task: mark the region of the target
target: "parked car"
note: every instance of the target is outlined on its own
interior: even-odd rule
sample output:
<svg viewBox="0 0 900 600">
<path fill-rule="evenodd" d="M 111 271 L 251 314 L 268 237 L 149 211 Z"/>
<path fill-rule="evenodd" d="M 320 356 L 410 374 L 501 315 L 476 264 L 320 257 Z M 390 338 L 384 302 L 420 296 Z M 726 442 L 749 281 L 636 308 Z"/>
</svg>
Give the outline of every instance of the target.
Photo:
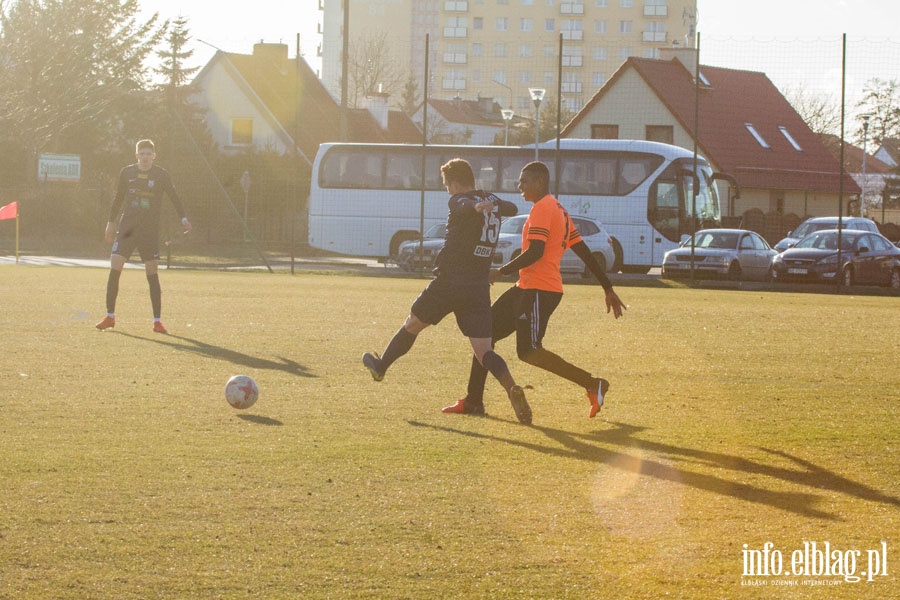
<svg viewBox="0 0 900 600">
<path fill-rule="evenodd" d="M 769 280 L 773 258 L 777 254 L 761 236 L 753 231 L 738 229 L 707 229 L 696 232 L 693 238 L 693 260 L 695 277 L 702 279 L 760 280 Z M 687 238 L 680 247 L 669 251 L 664 256 L 662 271 L 663 277 L 671 278 L 686 277 L 690 274 L 692 258 L 691 238 Z"/>
<path fill-rule="evenodd" d="M 787 237 L 779 241 L 774 247 L 776 251 L 782 252 L 788 248 L 793 246 L 803 238 L 815 231 L 838 228 L 839 217 L 814 217 L 808 219 L 799 225 L 794 231 L 788 232 Z M 843 217 L 841 220 L 841 228 L 868 231 L 875 233 L 879 233 L 876 223 L 870 219 L 858 217 Z"/>
<path fill-rule="evenodd" d="M 594 257 L 604 271 L 608 271 L 615 265 L 615 254 L 610 236 L 600 222 L 586 217 L 576 216 L 570 216 L 571 220 Z M 528 215 L 518 215 L 502 221 L 497 247 L 494 252 L 493 262 L 496 266 L 504 264 L 521 253 L 522 232 L 525 221 Z M 585 277 L 592 277 L 591 272 L 577 255 L 572 250 L 567 250 L 562 257 L 560 264 L 560 271 L 569 274 L 580 274 Z"/>
<path fill-rule="evenodd" d="M 420 255 L 420 240 L 411 240 L 401 243 L 399 247 L 396 261 L 401 270 L 408 271 L 431 268 L 438 252 L 443 245 L 446 234 L 446 223 L 438 223 L 425 230 L 422 240 L 422 251 Z"/>
<path fill-rule="evenodd" d="M 773 275 L 776 281 L 833 282 L 839 272 L 845 285 L 864 284 L 883 285 L 900 290 L 900 249 L 880 234 L 867 231 L 851 230 L 841 230 L 840 268 L 838 264 L 838 229 L 813 232 L 801 240 L 793 247 L 778 255 L 773 262 Z"/>
</svg>

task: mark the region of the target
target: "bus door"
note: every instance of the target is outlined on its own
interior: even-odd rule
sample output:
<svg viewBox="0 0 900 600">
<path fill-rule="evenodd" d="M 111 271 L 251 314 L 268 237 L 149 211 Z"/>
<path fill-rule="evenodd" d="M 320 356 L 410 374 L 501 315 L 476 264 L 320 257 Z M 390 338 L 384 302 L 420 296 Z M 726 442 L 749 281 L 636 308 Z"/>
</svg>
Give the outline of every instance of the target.
<svg viewBox="0 0 900 600">
<path fill-rule="evenodd" d="M 687 212 L 685 208 L 685 202 L 686 194 L 683 182 L 686 178 L 679 172 L 680 168 L 673 164 L 668 167 L 650 187 L 648 194 L 647 213 L 647 220 L 652 228 L 652 265 L 662 265 L 664 253 L 680 244 L 681 236 L 686 232 L 685 223 Z"/>
</svg>

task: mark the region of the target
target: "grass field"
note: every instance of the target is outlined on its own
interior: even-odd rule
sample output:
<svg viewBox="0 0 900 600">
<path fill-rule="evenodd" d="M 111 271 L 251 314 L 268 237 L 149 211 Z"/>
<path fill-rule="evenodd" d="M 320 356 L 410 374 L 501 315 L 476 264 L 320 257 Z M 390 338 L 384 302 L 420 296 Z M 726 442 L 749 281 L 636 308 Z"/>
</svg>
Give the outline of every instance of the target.
<svg viewBox="0 0 900 600">
<path fill-rule="evenodd" d="M 0 266 L 0 597 L 5 598 L 778 598 L 884 598 L 900 596 L 900 424 L 900 333 L 897 298 L 623 286 L 619 292 L 630 308 L 619 322 L 602 312 L 600 287 L 569 286 L 545 345 L 609 378 L 613 385 L 600 417 L 590 421 L 584 391 L 515 360 L 511 340 L 497 346 L 520 383 L 528 384 L 535 426 L 520 426 L 498 384 L 488 382 L 487 419 L 443 414 L 438 410 L 464 394 L 470 354 L 452 319 L 426 332 L 381 383 L 374 383 L 358 361 L 363 350 L 380 350 L 401 323 L 425 280 L 323 275 L 163 271 L 165 337 L 151 333 L 146 280 L 139 270 L 123 274 L 116 329 L 100 333 L 92 325 L 103 315 L 105 269 Z M 853 577 L 790 574 L 794 555 L 827 544 L 835 556 L 831 570 L 858 576 L 886 553 L 887 575 Z M 258 404 L 236 412 L 223 400 L 223 383 L 236 372 L 253 376 L 262 390 Z M 771 542 L 767 565 L 780 555 L 787 575 L 744 577 L 747 550 L 763 550 Z"/>
</svg>

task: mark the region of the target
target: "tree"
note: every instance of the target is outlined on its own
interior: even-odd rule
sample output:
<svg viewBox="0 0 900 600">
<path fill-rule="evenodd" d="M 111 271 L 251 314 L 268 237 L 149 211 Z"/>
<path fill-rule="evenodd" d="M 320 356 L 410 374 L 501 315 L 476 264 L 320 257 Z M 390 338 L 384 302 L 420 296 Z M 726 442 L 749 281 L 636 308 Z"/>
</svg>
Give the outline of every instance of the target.
<svg viewBox="0 0 900 600">
<path fill-rule="evenodd" d="M 561 114 L 557 109 L 557 101 L 552 97 L 548 95 L 543 100 L 540 106 L 539 137 L 541 142 L 555 139 L 557 135 L 557 124 L 561 130 L 573 116 L 563 105 Z M 524 145 L 533 144 L 535 134 L 534 125 L 525 127 L 519 126 L 511 126 L 509 130 L 509 145 Z M 494 144 L 502 144 L 505 137 L 505 130 L 495 136 Z M 529 116 L 527 112 L 520 116 Z"/>
<path fill-rule="evenodd" d="M 185 50 L 190 38 L 187 18 L 180 16 L 173 21 L 166 37 L 166 46 L 155 54 L 162 59 L 161 66 L 155 69 L 156 73 L 163 76 L 165 81 L 164 86 L 167 90 L 170 102 L 173 106 L 180 104 L 186 100 L 180 97 L 180 91 L 188 82 L 190 77 L 198 71 L 199 67 L 186 67 L 185 63 L 193 54 L 193 49 Z"/>
<path fill-rule="evenodd" d="M 876 146 L 881 145 L 883 140 L 900 137 L 900 80 L 885 80 L 874 77 L 865 84 L 863 92 L 863 98 L 855 105 L 860 111 L 859 115 L 869 115 L 868 139 Z M 861 121 L 856 133 L 856 138 L 861 142 L 863 138 L 863 129 Z"/>
<path fill-rule="evenodd" d="M 417 110 L 419 103 L 419 97 L 418 82 L 411 74 L 404 85 L 402 96 L 401 95 L 402 101 L 401 109 L 406 115 L 411 116 Z"/>
<path fill-rule="evenodd" d="M 48 151 L 76 152 L 86 156 L 95 149 L 116 147 L 121 144 L 120 127 L 132 106 L 133 93 L 146 89 L 148 71 L 145 60 L 165 34 L 167 23 L 159 24 L 157 14 L 144 22 L 137 22 L 138 0 L 14 0 L 11 4 L 0 4 L 0 51 L 4 72 L 0 82 L 0 151 L 23 154 L 28 164 L 36 166 L 36 154 Z M 30 172 L 14 174 L 20 178 L 36 175 L 30 165 Z"/>
<path fill-rule="evenodd" d="M 369 94 L 381 92 L 392 96 L 403 87 L 406 79 L 393 53 L 386 30 L 373 33 L 367 33 L 350 46 L 348 61 L 349 80 L 348 105 L 355 108 L 359 107 L 362 99 Z"/>
<path fill-rule="evenodd" d="M 824 134 L 839 135 L 841 122 L 841 105 L 833 96 L 823 93 L 810 92 L 801 84 L 795 87 L 786 89 L 785 96 L 788 101 L 815 134 Z"/>
</svg>

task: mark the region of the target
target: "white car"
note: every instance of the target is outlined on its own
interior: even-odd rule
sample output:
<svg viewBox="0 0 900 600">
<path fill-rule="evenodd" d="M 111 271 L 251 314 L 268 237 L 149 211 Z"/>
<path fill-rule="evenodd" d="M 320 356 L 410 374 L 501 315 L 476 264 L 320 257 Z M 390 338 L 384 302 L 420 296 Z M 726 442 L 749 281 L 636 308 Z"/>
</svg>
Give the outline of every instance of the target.
<svg viewBox="0 0 900 600">
<path fill-rule="evenodd" d="M 615 265 L 615 255 L 610 236 L 601 223 L 589 218 L 577 216 L 569 216 L 587 246 L 604 271 L 609 271 Z M 519 215 L 504 220 L 501 226 L 498 243 L 493 256 L 493 264 L 501 265 L 521 254 L 522 230 L 528 215 Z M 567 250 L 561 259 L 560 268 L 561 272 L 569 274 L 580 274 L 586 277 L 592 277 L 591 272 L 577 255 L 571 250 Z"/>
</svg>

